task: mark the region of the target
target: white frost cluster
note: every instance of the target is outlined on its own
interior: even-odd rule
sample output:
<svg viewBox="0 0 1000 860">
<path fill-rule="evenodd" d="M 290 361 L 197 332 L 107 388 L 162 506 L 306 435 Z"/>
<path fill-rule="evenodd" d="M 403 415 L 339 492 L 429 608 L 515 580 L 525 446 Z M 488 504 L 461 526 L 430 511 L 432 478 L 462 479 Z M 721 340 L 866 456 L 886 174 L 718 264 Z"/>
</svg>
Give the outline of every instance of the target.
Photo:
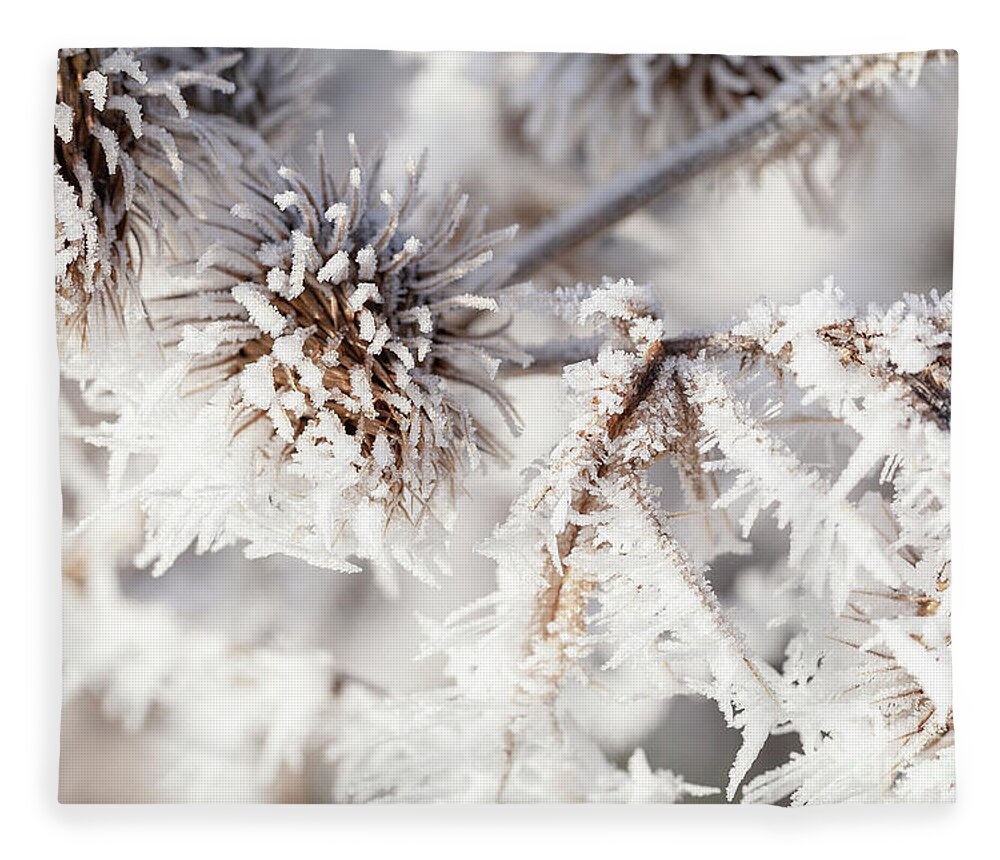
<svg viewBox="0 0 1000 860">
<path fill-rule="evenodd" d="M 697 694 L 716 701 L 728 724 L 743 731 L 743 745 L 732 764 L 726 796 L 732 800 L 769 736 L 794 732 L 803 746 L 788 763 L 747 783 L 745 801 L 946 800 L 953 789 L 949 610 L 948 433 L 912 396 L 910 373 L 934 374 L 950 364 L 950 298 L 913 299 L 859 318 L 831 284 L 781 309 L 761 305 L 728 334 L 674 343 L 645 335 L 658 331 L 629 281 L 598 288 L 584 303 L 584 313 L 602 314 L 633 332 L 631 349 L 608 349 L 564 372 L 579 411 L 567 434 L 482 551 L 497 562 L 497 590 L 437 622 L 424 620 L 428 654 L 444 655 L 450 686 L 402 699 L 365 701 L 372 722 L 340 739 L 330 750 L 338 769 L 337 793 L 348 799 L 441 800 L 573 800 L 636 796 L 638 778 L 647 786 L 646 799 L 674 800 L 706 791 L 665 772 L 652 775 L 639 749 L 624 772 L 612 767 L 581 728 L 579 693 L 628 700 Z M 682 547 L 644 472 L 660 456 L 669 456 L 680 473 L 698 471 L 723 484 L 713 506 L 738 520 L 747 536 L 756 518 L 766 513 L 791 535 L 789 560 L 779 575 L 752 580 L 780 624 L 794 629 L 783 669 L 776 670 L 739 626 L 739 616 L 720 604 L 704 568 Z M 750 355 L 765 375 L 778 369 L 802 394 L 787 405 L 817 409 L 855 433 L 854 451 L 835 477 L 808 464 L 777 431 L 785 409 L 740 394 L 741 377 L 731 371 Z M 921 367 L 895 364 L 891 348 L 900 330 L 918 332 L 929 350 Z"/>
<path fill-rule="evenodd" d="M 145 778 L 156 795 L 167 799 L 206 802 L 226 800 L 256 802 L 273 798 L 280 778 L 301 770 L 304 757 L 327 739 L 338 674 L 329 651 L 287 636 L 269 634 L 275 615 L 273 592 L 230 589 L 246 632 L 205 625 L 164 604 L 125 593 L 129 553 L 142 530 L 134 501 L 110 498 L 105 473 L 86 451 L 79 418 L 63 399 L 64 486 L 77 516 L 84 517 L 85 528 L 67 528 L 64 544 L 63 635 L 63 697 L 68 708 L 94 703 L 113 730 L 154 740 L 158 759 Z"/>
</svg>

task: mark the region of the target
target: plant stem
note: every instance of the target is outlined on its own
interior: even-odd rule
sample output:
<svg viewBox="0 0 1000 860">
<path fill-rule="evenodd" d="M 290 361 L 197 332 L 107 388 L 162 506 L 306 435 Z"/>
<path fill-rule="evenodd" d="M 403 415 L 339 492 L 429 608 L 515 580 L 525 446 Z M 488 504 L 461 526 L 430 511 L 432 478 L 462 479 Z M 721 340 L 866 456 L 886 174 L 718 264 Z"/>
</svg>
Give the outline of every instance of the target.
<svg viewBox="0 0 1000 860">
<path fill-rule="evenodd" d="M 587 240 L 630 215 L 662 194 L 748 150 L 769 136 L 788 128 L 790 122 L 809 121 L 809 111 L 795 112 L 796 107 L 805 107 L 813 100 L 830 94 L 831 88 L 823 85 L 825 76 L 846 62 L 845 57 L 818 61 L 796 77 L 778 86 L 766 99 L 749 104 L 739 112 L 599 187 L 582 201 L 529 233 L 500 260 L 494 274 L 498 286 L 517 283 Z"/>
</svg>

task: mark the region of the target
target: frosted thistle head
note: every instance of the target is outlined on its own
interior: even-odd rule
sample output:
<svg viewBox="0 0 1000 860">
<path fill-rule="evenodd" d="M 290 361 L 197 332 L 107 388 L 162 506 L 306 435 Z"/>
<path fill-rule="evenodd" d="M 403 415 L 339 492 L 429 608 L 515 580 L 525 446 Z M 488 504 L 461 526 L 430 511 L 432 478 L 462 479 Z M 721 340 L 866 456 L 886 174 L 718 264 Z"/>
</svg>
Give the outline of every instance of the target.
<svg viewBox="0 0 1000 860">
<path fill-rule="evenodd" d="M 771 95 L 776 89 L 827 62 L 830 70 L 809 100 L 790 100 L 786 119 L 777 123 L 771 137 L 733 162 L 754 172 L 774 163 L 793 168 L 787 174 L 809 217 L 819 220 L 836 220 L 833 193 L 839 169 L 850 162 L 864 163 L 865 144 L 873 137 L 864 133 L 879 115 L 893 116 L 896 104 L 891 96 L 894 83 L 916 84 L 926 59 L 948 60 L 948 52 L 934 52 L 816 58 L 798 57 L 665 54 L 606 55 L 596 54 L 541 55 L 527 72 L 513 71 L 508 89 L 508 111 L 515 140 L 550 161 L 578 167 L 600 179 L 682 143 Z"/>
<path fill-rule="evenodd" d="M 193 386 L 229 397 L 232 444 L 241 446 L 248 435 L 267 452 L 272 475 L 279 485 L 292 475 L 298 480 L 294 497 L 311 509 L 300 545 L 283 544 L 282 550 L 331 567 L 345 567 L 346 554 L 377 559 L 406 547 L 407 541 L 385 537 L 385 529 L 404 521 L 420 532 L 445 512 L 432 501 L 484 452 L 497 453 L 498 443 L 476 423 L 457 390 L 465 387 L 487 395 L 512 422 L 513 411 L 492 380 L 507 351 L 498 327 L 483 320 L 498 307 L 491 296 L 467 292 L 465 278 L 492 260 L 492 247 L 513 235 L 513 228 L 482 234 L 485 211 L 466 218 L 468 198 L 453 187 L 425 207 L 418 190 L 423 163 L 408 162 L 404 189 L 394 194 L 380 184 L 380 156 L 365 164 L 350 137 L 351 166 L 341 184 L 327 170 L 321 136 L 317 142 L 316 177 L 310 180 L 283 166 L 258 167 L 244 175 L 241 200 L 205 203 L 207 247 L 193 266 L 193 288 L 152 303 L 154 323 L 164 341 L 194 355 L 190 371 Z M 281 492 L 270 489 L 268 501 L 279 508 Z"/>
<path fill-rule="evenodd" d="M 206 47 L 162 49 L 160 59 L 180 67 L 213 70 L 234 87 L 231 95 L 214 88 L 194 87 L 187 96 L 191 108 L 207 114 L 228 116 L 244 127 L 252 129 L 272 146 L 279 148 L 294 142 L 296 133 L 301 127 L 300 118 L 308 115 L 315 128 L 329 109 L 319 98 L 328 83 L 333 65 L 327 52 L 298 49 L 226 48 Z"/>
<path fill-rule="evenodd" d="M 60 50 L 58 57 L 54 150 L 56 272 L 55 293 L 62 346 L 85 349 L 103 336 L 110 320 L 123 326 L 145 315 L 137 287 L 138 269 L 149 234 L 159 226 L 164 216 L 183 208 L 185 167 L 190 153 L 196 162 L 222 156 L 222 134 L 212 118 L 193 116 L 181 91 L 195 85 L 228 94 L 234 86 L 211 71 L 179 67 L 152 52 L 121 49 Z"/>
<path fill-rule="evenodd" d="M 748 100 L 764 98 L 778 85 L 800 72 L 810 61 L 806 58 L 767 56 L 751 57 L 674 54 L 556 54 L 540 56 L 527 76 L 514 82 L 508 93 L 515 132 L 523 142 L 553 162 L 578 161 L 590 171 L 601 174 L 628 166 L 629 162 L 678 143 L 737 112 Z"/>
</svg>

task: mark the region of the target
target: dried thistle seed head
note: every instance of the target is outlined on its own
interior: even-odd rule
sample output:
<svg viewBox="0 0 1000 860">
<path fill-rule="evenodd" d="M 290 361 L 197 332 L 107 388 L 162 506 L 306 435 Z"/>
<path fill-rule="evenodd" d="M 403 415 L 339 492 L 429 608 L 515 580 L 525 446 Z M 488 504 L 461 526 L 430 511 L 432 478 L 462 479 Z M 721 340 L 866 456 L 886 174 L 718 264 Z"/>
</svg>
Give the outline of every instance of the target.
<svg viewBox="0 0 1000 860">
<path fill-rule="evenodd" d="M 327 52 L 309 51 L 300 49 L 222 48 L 164 48 L 159 55 L 159 60 L 179 67 L 211 70 L 233 85 L 232 94 L 224 93 L 215 88 L 195 85 L 186 96 L 191 108 L 207 114 L 228 116 L 241 125 L 254 130 L 274 148 L 289 144 L 299 126 L 295 119 L 307 115 L 315 125 L 327 114 L 327 106 L 316 101 L 332 71 Z"/>
<path fill-rule="evenodd" d="M 109 321 L 126 324 L 144 315 L 136 284 L 148 232 L 183 206 L 185 167 L 207 163 L 208 157 L 219 158 L 225 154 L 221 130 L 212 119 L 192 115 L 182 91 L 194 85 L 230 94 L 234 86 L 211 70 L 182 68 L 157 57 L 156 52 L 119 49 L 60 50 L 58 60 L 55 120 L 55 201 L 56 303 L 62 345 L 75 351 L 102 337 Z"/>
<path fill-rule="evenodd" d="M 821 62 L 822 58 L 704 55 L 572 55 L 544 55 L 521 83 L 510 86 L 510 112 L 516 137 L 551 162 L 574 163 L 598 178 L 622 170 L 651 155 L 667 149 L 724 120 Z M 736 163 L 756 170 L 779 161 L 797 168 L 790 177 L 806 209 L 806 214 L 821 220 L 831 217 L 830 192 L 816 175 L 818 160 L 831 142 L 835 149 L 837 166 L 858 158 L 865 130 L 879 113 L 893 113 L 893 102 L 885 96 L 894 81 L 916 82 L 925 58 L 948 56 L 938 52 L 829 58 L 833 68 L 812 100 L 794 103 L 788 119 L 764 145 L 755 147 Z"/>
<path fill-rule="evenodd" d="M 493 380 L 500 360 L 511 353 L 481 318 L 498 308 L 493 297 L 466 292 L 463 279 L 492 260 L 492 247 L 513 235 L 512 229 L 481 233 L 484 212 L 466 218 L 467 197 L 452 187 L 428 208 L 418 205 L 422 163 L 409 162 L 403 192 L 394 195 L 380 184 L 380 156 L 365 165 L 350 138 L 352 165 L 339 186 L 327 169 L 320 137 L 315 179 L 310 181 L 287 167 L 253 168 L 242 180 L 247 195 L 229 205 L 205 200 L 207 247 L 193 267 L 196 281 L 191 290 L 152 303 L 154 323 L 165 342 L 197 355 L 191 367 L 192 385 L 216 390 L 229 385 L 233 398 L 234 443 L 245 429 L 267 425 L 274 459 L 306 481 L 305 494 L 328 497 L 309 533 L 330 547 L 361 503 L 377 505 L 384 525 L 395 517 L 416 523 L 438 514 L 431 500 L 476 460 L 480 451 L 497 454 L 499 447 L 456 395 L 455 386 L 470 387 L 488 396 L 512 422 L 514 413 Z"/>
<path fill-rule="evenodd" d="M 601 54 L 557 54 L 540 56 L 528 77 L 511 88 L 509 98 L 515 132 L 522 141 L 553 162 L 579 161 L 598 174 L 625 166 L 629 160 L 674 145 L 738 111 L 748 99 L 762 99 L 781 83 L 801 71 L 808 62 L 805 58 L 670 54 L 605 55 Z"/>
</svg>

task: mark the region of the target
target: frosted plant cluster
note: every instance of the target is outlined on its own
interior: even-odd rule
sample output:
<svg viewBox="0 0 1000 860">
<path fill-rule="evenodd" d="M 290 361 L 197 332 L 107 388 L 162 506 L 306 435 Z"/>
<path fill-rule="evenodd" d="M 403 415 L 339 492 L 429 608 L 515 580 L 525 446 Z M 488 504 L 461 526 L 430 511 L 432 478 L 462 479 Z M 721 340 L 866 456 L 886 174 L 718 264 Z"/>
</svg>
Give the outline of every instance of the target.
<svg viewBox="0 0 1000 860">
<path fill-rule="evenodd" d="M 595 292 L 581 307 L 583 317 L 598 312 L 627 330 L 629 348 L 604 348 L 595 359 L 567 367 L 564 380 L 580 408 L 570 430 L 482 551 L 497 562 L 497 590 L 437 623 L 425 621 L 428 650 L 445 656 L 449 686 L 401 702 L 369 703 L 377 722 L 360 729 L 372 747 L 362 755 L 352 733 L 339 789 L 353 799 L 387 795 L 400 800 L 670 800 L 707 791 L 666 772 L 651 773 L 641 757 L 620 771 L 580 734 L 571 702 L 578 687 L 599 687 L 620 696 L 670 697 L 684 690 L 715 700 L 729 725 L 743 732 L 743 744 L 732 765 L 726 796 L 731 800 L 770 734 L 797 733 L 804 751 L 746 786 L 746 800 L 807 802 L 947 798 L 952 787 L 949 598 L 948 438 L 937 422 L 922 414 L 888 347 L 901 323 L 916 334 L 923 357 L 909 366 L 916 375 L 945 372 L 950 360 L 950 300 L 909 298 L 884 313 L 873 308 L 862 323 L 871 345 L 861 362 L 844 356 L 825 342 L 825 328 L 855 318 L 835 287 L 808 293 L 795 306 L 753 308 L 749 321 L 709 340 L 673 343 L 662 339 L 662 325 L 642 311 L 634 284 L 622 282 Z M 712 506 L 729 511 L 745 536 L 764 511 L 791 533 L 787 575 L 767 585 L 778 595 L 782 619 L 797 626 L 779 672 L 754 653 L 715 597 L 704 569 L 678 541 L 645 472 L 657 457 L 670 457 L 684 474 L 733 476 Z M 834 480 L 802 461 L 788 442 L 767 428 L 786 411 L 773 402 L 758 406 L 733 383 L 726 367 L 734 357 L 761 364 L 761 373 L 782 372 L 795 383 L 794 403 L 823 410 L 858 434 L 855 450 Z"/>
<path fill-rule="evenodd" d="M 182 358 L 166 365 L 150 386 L 141 382 L 117 421 L 103 423 L 94 439 L 119 458 L 150 453 L 159 461 L 136 489 L 147 516 L 148 540 L 141 559 L 155 560 L 154 575 L 162 574 L 192 542 L 200 552 L 244 540 L 248 558 L 281 552 L 323 567 L 357 572 L 352 556 L 372 560 L 388 590 L 399 567 L 432 583 L 441 564 L 444 526 L 451 517 L 448 499 L 464 472 L 477 464 L 481 451 L 497 453 L 497 444 L 448 385 L 486 392 L 512 421 L 512 408 L 493 382 L 501 358 L 515 354 L 477 319 L 498 310 L 494 298 L 463 291 L 464 278 L 491 260 L 493 245 L 510 237 L 511 229 L 482 233 L 480 217 L 466 217 L 468 198 L 453 188 L 430 206 L 422 239 L 403 230 L 417 206 L 422 165 L 409 161 L 404 190 L 397 196 L 379 187 L 378 165 L 364 166 L 351 139 L 352 165 L 339 188 L 327 170 L 320 142 L 314 183 L 278 164 L 254 176 L 259 186 L 276 189 L 266 198 L 251 196 L 228 205 L 206 200 L 208 245 L 193 265 L 195 286 L 157 300 L 151 312 L 156 331 Z M 184 396 L 164 399 L 165 389 Z"/>
<path fill-rule="evenodd" d="M 184 95 L 193 88 L 231 94 L 235 87 L 218 73 L 239 60 L 239 54 L 231 54 L 190 66 L 178 66 L 169 55 L 121 48 L 114 50 L 66 50 L 59 52 L 55 120 L 55 229 L 57 315 L 66 351 L 81 345 L 89 356 L 79 374 L 107 347 L 109 325 L 120 335 L 145 315 L 137 284 L 139 261 L 164 219 L 184 207 L 191 179 L 191 163 L 200 168 L 228 157 L 227 124 L 222 118 L 192 111 Z"/>
<path fill-rule="evenodd" d="M 659 286 L 592 271 L 589 282 L 535 285 L 516 263 L 520 237 L 453 184 L 431 188 L 425 158 L 398 160 L 392 148 L 324 145 L 334 112 L 307 101 L 336 70 L 298 51 L 117 50 L 60 52 L 55 127 L 56 301 L 63 371 L 65 707 L 94 709 L 110 731 L 148 743 L 153 797 L 176 800 L 792 803 L 950 800 L 954 791 L 954 720 L 951 701 L 950 552 L 951 292 L 904 294 L 880 306 L 849 300 L 839 280 L 801 284 L 792 299 L 761 299 L 713 331 L 677 333 Z M 602 137 L 615 127 L 615 145 L 666 150 L 761 102 L 812 67 L 805 59 L 703 56 L 565 57 L 538 57 L 534 81 L 518 91 L 527 133 L 549 157 L 610 152 Z M 895 87 L 919 86 L 922 57 L 844 58 L 746 145 L 780 161 L 802 156 L 801 143 L 833 140 Z M 716 779 L 696 778 L 658 757 L 653 731 L 684 701 L 704 702 L 740 743 Z M 539 424 L 559 431 L 520 478 L 507 463 Z M 490 535 L 465 556 L 456 550 L 470 510 L 491 505 Z M 545 412 L 528 409 L 526 382 L 547 386 Z M 387 671 L 369 656 L 394 644 L 404 656 Z M 375 605 L 394 608 L 377 623 L 365 614 Z M 597 204 L 617 190 L 597 186 Z"/>
</svg>

